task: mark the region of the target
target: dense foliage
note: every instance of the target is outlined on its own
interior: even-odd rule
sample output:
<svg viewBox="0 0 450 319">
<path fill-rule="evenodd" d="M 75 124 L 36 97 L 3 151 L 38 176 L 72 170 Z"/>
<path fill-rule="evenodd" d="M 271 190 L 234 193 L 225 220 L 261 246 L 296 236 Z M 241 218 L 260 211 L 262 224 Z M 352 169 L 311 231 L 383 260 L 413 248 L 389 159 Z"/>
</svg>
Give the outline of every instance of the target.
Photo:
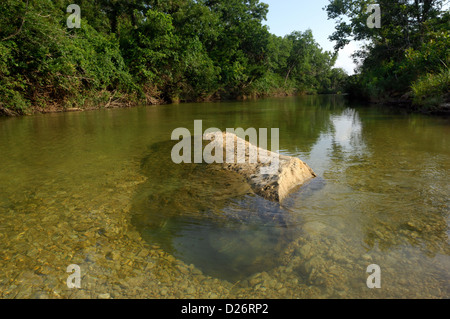
<svg viewBox="0 0 450 319">
<path fill-rule="evenodd" d="M 408 100 L 417 105 L 433 108 L 439 107 L 449 98 L 450 78 L 449 68 L 450 64 L 450 15 L 448 11 L 448 1 L 434 0 L 381 0 L 375 1 L 381 6 L 382 28 L 368 28 L 366 23 L 370 13 L 367 12 L 368 5 L 375 2 L 367 0 L 330 0 L 330 4 L 326 8 L 329 18 L 336 19 L 336 31 L 329 39 L 337 41 L 336 49 L 340 49 L 352 40 L 361 40 L 366 41 L 366 46 L 356 54 L 356 58 L 362 61 L 357 74 L 349 80 L 349 93 L 359 96 L 383 101 L 396 100 Z"/>
<path fill-rule="evenodd" d="M 310 93 L 335 92 L 340 91 L 347 75 L 340 69 L 332 69 L 336 58 L 331 52 L 323 52 L 309 31 L 295 32 L 285 38 L 272 35 L 263 23 L 268 12 L 268 5 L 255 0 L 76 0 L 81 9 L 81 28 L 67 28 L 67 6 L 72 2 L 60 0 L 1 0 L 0 8 L 0 114 L 22 114 L 37 110 L 44 111 L 63 108 L 85 108 L 96 105 L 112 106 L 130 103 L 155 103 L 291 93 L 298 92 Z"/>
</svg>

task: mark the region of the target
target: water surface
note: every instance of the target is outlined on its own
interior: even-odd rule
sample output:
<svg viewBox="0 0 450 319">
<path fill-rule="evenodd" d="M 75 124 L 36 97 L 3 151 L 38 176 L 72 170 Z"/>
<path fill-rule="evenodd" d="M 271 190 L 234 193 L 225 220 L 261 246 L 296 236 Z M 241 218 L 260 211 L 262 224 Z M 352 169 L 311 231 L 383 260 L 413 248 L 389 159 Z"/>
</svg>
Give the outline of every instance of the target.
<svg viewBox="0 0 450 319">
<path fill-rule="evenodd" d="M 348 298 L 371 297 L 450 298 L 449 216 L 450 124 L 448 119 L 393 111 L 389 109 L 348 104 L 341 96 L 321 96 L 265 99 L 256 101 L 187 104 L 47 115 L 0 119 L 0 296 L 4 298 L 25 297 L 95 297 L 107 291 L 113 297 L 239 297 L 300 298 L 317 297 Z M 255 195 L 240 177 L 203 165 L 176 165 L 170 162 L 171 134 L 175 128 L 186 127 L 193 132 L 194 120 L 203 120 L 203 128 L 280 128 L 280 154 L 300 157 L 320 176 L 317 180 L 295 192 L 281 204 L 269 202 Z M 71 263 L 79 264 L 85 271 L 83 290 L 74 292 L 65 288 L 66 268 Z M 382 271 L 382 289 L 368 290 L 366 268 L 371 264 L 378 264 Z"/>
</svg>

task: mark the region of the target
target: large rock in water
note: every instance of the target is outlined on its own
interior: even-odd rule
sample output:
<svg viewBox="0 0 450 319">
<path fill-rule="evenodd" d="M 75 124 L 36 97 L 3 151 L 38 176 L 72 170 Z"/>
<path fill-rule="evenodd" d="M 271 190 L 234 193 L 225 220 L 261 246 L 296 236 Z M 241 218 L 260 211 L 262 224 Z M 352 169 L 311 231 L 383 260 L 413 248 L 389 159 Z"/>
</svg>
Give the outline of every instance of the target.
<svg viewBox="0 0 450 319">
<path fill-rule="evenodd" d="M 236 172 L 245 178 L 254 192 L 268 200 L 279 202 L 286 198 L 293 189 L 317 176 L 307 164 L 297 158 L 281 155 L 258 147 L 240 138 L 234 134 L 226 132 L 216 132 L 203 135 L 204 139 L 213 141 L 208 145 L 216 150 L 222 149 L 224 162 L 222 165 L 224 169 Z M 245 145 L 245 153 L 238 154 L 238 145 Z M 234 154 L 233 161 L 227 161 L 227 154 Z M 218 154 L 213 154 L 209 160 L 211 161 Z M 251 154 L 257 154 L 257 158 L 251 156 Z M 227 143 L 227 141 L 234 141 L 234 143 Z M 272 167 L 276 169 L 269 169 Z"/>
</svg>

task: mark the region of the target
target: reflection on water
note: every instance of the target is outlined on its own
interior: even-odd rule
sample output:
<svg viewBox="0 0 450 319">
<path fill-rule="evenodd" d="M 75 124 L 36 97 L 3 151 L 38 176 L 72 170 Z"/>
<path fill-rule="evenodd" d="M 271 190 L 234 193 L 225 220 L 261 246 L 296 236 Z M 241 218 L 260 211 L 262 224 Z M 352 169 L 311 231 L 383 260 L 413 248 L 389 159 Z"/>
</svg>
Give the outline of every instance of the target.
<svg viewBox="0 0 450 319">
<path fill-rule="evenodd" d="M 302 152 L 298 152 L 292 155 L 304 156 L 314 161 L 315 165 L 314 169 L 320 175 L 332 167 L 334 162 L 338 162 L 340 167 L 345 167 L 341 164 L 345 164 L 353 158 L 358 161 L 369 152 L 362 137 L 362 124 L 359 117 L 359 113 L 354 109 L 346 108 L 336 114 L 330 115 L 328 128 L 322 131 L 317 140 L 313 145 L 308 153 Z"/>
<path fill-rule="evenodd" d="M 336 149 L 339 147 L 341 152 L 347 154 L 356 155 L 360 154 L 364 152 L 364 142 L 361 135 L 362 125 L 357 111 L 353 109 L 345 109 L 341 114 L 336 116 L 332 116 L 331 119 L 334 129 L 334 133 L 332 136 L 333 141 L 333 145 Z"/>
<path fill-rule="evenodd" d="M 90 281 L 84 292 L 95 299 L 99 291 L 124 296 L 180 297 L 189 296 L 293 298 L 329 297 L 336 298 L 402 298 L 446 298 L 450 296 L 449 218 L 450 119 L 398 113 L 383 108 L 350 106 L 339 96 L 270 99 L 255 101 L 174 105 L 143 108 L 52 115 L 0 120 L 0 292 L 0 297 L 31 296 L 45 291 L 51 297 L 70 297 L 72 292 L 64 290 L 67 264 L 80 263 Z M 280 205 L 266 201 L 255 195 L 240 177 L 212 166 L 194 165 L 175 165 L 170 160 L 170 135 L 175 128 L 185 127 L 193 131 L 193 122 L 202 118 L 204 127 L 231 128 L 280 128 L 280 152 L 304 160 L 320 176 L 295 192 Z M 380 265 L 382 272 L 382 289 L 371 290 L 366 287 L 367 266 L 374 263 Z"/>
</svg>

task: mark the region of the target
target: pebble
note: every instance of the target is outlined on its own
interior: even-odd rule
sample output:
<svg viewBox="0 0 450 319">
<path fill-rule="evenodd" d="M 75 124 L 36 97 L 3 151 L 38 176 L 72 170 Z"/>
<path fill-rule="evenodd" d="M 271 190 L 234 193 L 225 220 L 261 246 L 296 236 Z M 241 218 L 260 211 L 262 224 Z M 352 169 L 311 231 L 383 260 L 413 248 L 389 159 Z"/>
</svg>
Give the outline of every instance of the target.
<svg viewBox="0 0 450 319">
<path fill-rule="evenodd" d="M 300 256 L 306 259 L 310 258 L 311 249 L 311 245 L 310 244 L 306 244 L 300 248 L 299 252 Z"/>
<path fill-rule="evenodd" d="M 183 265 L 178 265 L 178 269 L 182 274 L 187 275 L 190 273 L 188 268 Z"/>
<path fill-rule="evenodd" d="M 49 298 L 48 294 L 44 293 L 40 292 L 42 293 L 38 293 L 32 298 L 35 299 L 49 299 Z"/>
<path fill-rule="evenodd" d="M 195 294 L 196 290 L 194 289 L 196 288 L 190 287 L 186 290 L 186 293 L 191 295 Z"/>
<path fill-rule="evenodd" d="M 308 298 L 323 297 L 325 292 L 344 298 L 368 296 L 365 280 L 367 276 L 361 268 L 361 259 L 368 262 L 381 257 L 375 248 L 368 253 L 359 248 L 348 248 L 325 232 L 324 225 L 317 223 L 308 223 L 306 229 L 317 236 L 305 237 L 283 250 L 287 256 L 281 267 L 256 274 L 235 284 L 204 274 L 194 265 L 187 265 L 170 254 L 156 244 L 152 246 L 145 243 L 138 232 L 130 229 L 130 211 L 129 202 L 132 195 L 131 189 L 121 190 L 122 197 L 115 196 L 116 189 L 108 184 L 103 187 L 111 192 L 105 197 L 85 196 L 96 192 L 83 192 L 83 185 L 77 185 L 76 195 L 62 196 L 47 201 L 47 207 L 43 204 L 22 204 L 7 212 L 12 217 L 4 218 L 6 232 L 0 233 L 0 237 L 5 244 L 0 252 L 0 296 L 4 298 L 24 297 L 41 298 L 97 298 L 102 299 L 143 297 L 148 298 L 172 297 L 175 292 L 177 297 L 212 298 L 286 298 Z M 399 280 L 392 290 L 384 290 L 384 297 L 400 296 L 415 284 L 422 278 L 408 277 L 410 270 L 413 274 L 417 265 L 424 269 L 427 264 L 419 264 L 419 259 L 408 259 L 404 270 L 399 270 L 399 256 L 394 249 L 388 249 L 390 258 L 382 263 L 383 274 L 394 276 L 402 272 L 406 279 Z M 432 282 L 423 285 L 416 296 L 448 298 L 445 283 L 434 283 L 432 274 L 428 277 Z M 82 273 L 82 289 L 68 290 L 65 283 L 67 266 L 72 263 L 80 265 Z M 398 230 L 402 234 L 422 240 L 425 233 L 421 229 L 431 232 L 439 225 L 434 223 L 430 226 L 416 222 L 408 224 L 408 228 Z M 390 238 L 391 234 L 382 229 L 375 234 L 381 238 Z M 439 243 L 441 237 L 429 238 L 430 244 Z M 19 215 L 22 224 L 11 220 Z M 47 191 L 43 188 L 41 198 L 48 196 Z M 309 280 L 313 283 L 322 287 L 308 286 Z M 27 211 L 27 218 L 22 218 L 23 211 Z M 301 268 L 308 274 L 301 276 Z M 111 293 L 102 293 L 105 289 Z M 73 198 L 86 199 L 81 201 Z"/>
<path fill-rule="evenodd" d="M 278 291 L 280 293 L 278 294 L 285 295 L 286 295 L 288 291 L 287 288 L 283 288 Z"/>
<path fill-rule="evenodd" d="M 249 284 L 251 287 L 255 286 L 260 283 L 261 283 L 262 279 L 263 278 L 258 277 L 257 278 L 253 278 L 249 280 Z"/>
</svg>

